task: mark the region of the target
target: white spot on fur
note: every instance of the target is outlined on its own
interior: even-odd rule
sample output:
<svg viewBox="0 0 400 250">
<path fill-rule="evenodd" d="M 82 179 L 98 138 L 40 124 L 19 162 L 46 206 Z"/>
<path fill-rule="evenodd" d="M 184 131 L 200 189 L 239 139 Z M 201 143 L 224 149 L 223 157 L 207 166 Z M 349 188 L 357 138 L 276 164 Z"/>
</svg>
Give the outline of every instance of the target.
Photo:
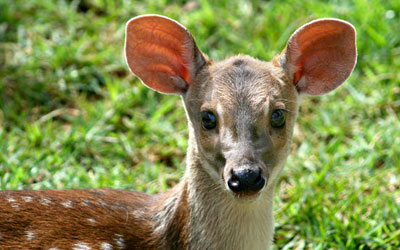
<svg viewBox="0 0 400 250">
<path fill-rule="evenodd" d="M 9 202 L 16 202 L 16 200 L 12 197 L 8 197 L 5 199 Z"/>
<path fill-rule="evenodd" d="M 267 99 L 265 103 L 265 117 L 268 118 L 270 110 L 270 98 L 271 97 L 267 96 Z M 269 119 L 264 119 L 267 120 Z"/>
<path fill-rule="evenodd" d="M 119 249 L 123 249 L 125 246 L 125 241 L 122 235 L 120 234 L 115 234 L 115 236 L 114 240 Z"/>
<path fill-rule="evenodd" d="M 47 249 L 50 250 L 59 250 L 59 249 L 55 247 L 53 248 Z"/>
<path fill-rule="evenodd" d="M 217 109 L 218 117 L 222 122 L 223 118 L 224 112 L 221 105 L 220 104 L 219 102 L 217 105 Z"/>
<path fill-rule="evenodd" d="M 16 210 L 17 210 L 21 209 L 19 208 L 19 204 L 15 203 L 12 203 L 11 206 L 13 208 Z"/>
<path fill-rule="evenodd" d="M 31 231 L 27 231 L 26 233 L 26 237 L 28 241 L 29 241 L 35 238 L 37 236 Z"/>
<path fill-rule="evenodd" d="M 104 242 L 103 242 L 100 247 L 101 250 L 112 250 L 113 248 L 111 244 Z"/>
<path fill-rule="evenodd" d="M 45 205 L 46 205 L 46 206 L 50 204 L 52 202 L 50 200 L 46 198 L 42 198 L 39 202 L 40 204 Z"/>
<path fill-rule="evenodd" d="M 146 213 L 142 211 L 138 210 L 136 211 L 131 211 L 129 214 L 138 220 L 142 219 L 146 217 L 147 219 L 146 214 Z"/>
<path fill-rule="evenodd" d="M 19 205 L 13 197 L 10 197 L 6 198 L 7 201 L 11 203 L 11 207 L 15 209 L 15 210 L 19 210 Z"/>
<path fill-rule="evenodd" d="M 74 246 L 73 250 L 91 250 L 91 248 L 87 243 L 83 243 L 79 242 L 78 244 L 77 242 Z"/>
<path fill-rule="evenodd" d="M 84 200 L 80 203 L 84 206 L 89 206 L 90 202 L 88 200 Z"/>
<path fill-rule="evenodd" d="M 33 200 L 33 198 L 29 196 L 23 196 L 22 199 L 26 202 L 32 202 Z"/>
<path fill-rule="evenodd" d="M 73 206 L 73 205 L 72 201 L 64 201 L 66 202 L 62 202 L 61 205 L 62 205 L 66 208 L 72 208 Z"/>
<path fill-rule="evenodd" d="M 98 201 L 99 205 L 102 205 L 100 206 L 105 207 L 107 205 L 104 201 L 99 199 Z"/>
<path fill-rule="evenodd" d="M 96 224 L 98 222 L 96 220 L 92 218 L 89 218 L 86 220 L 92 224 Z"/>
<path fill-rule="evenodd" d="M 112 209 L 116 210 L 125 211 L 125 207 L 119 204 L 115 204 L 117 205 L 113 205 L 112 208 Z"/>
</svg>

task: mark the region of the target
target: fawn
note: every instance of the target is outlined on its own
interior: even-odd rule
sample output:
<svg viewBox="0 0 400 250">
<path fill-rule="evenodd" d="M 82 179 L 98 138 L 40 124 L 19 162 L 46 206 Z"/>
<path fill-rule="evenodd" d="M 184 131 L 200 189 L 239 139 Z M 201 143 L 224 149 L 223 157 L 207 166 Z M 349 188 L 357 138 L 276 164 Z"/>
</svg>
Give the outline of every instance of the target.
<svg viewBox="0 0 400 250">
<path fill-rule="evenodd" d="M 192 36 L 185 27 L 166 17 L 155 15 L 145 15 L 131 19 L 126 25 L 125 55 L 129 68 L 146 86 L 163 93 L 180 95 L 184 103 L 189 127 L 189 142 L 186 171 L 180 183 L 165 193 L 152 195 L 131 191 L 107 189 L 28 191 L 0 191 L 0 249 L 103 249 L 270 249 L 274 232 L 273 201 L 274 187 L 288 155 L 300 98 L 303 94 L 316 95 L 327 93 L 341 85 L 350 75 L 356 63 L 356 33 L 354 27 L 347 22 L 336 19 L 320 19 L 302 26 L 289 38 L 286 48 L 270 62 L 261 61 L 248 56 L 240 55 L 217 62 L 212 61 L 198 49 Z"/>
</svg>

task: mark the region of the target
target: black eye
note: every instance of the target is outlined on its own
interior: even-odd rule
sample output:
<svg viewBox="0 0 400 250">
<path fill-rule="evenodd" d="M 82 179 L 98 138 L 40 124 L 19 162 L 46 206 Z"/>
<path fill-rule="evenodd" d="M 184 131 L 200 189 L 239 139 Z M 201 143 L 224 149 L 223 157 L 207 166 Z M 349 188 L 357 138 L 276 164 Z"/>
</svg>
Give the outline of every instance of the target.
<svg viewBox="0 0 400 250">
<path fill-rule="evenodd" d="M 275 128 L 282 128 L 285 124 L 286 118 L 285 114 L 287 111 L 282 109 L 278 109 L 274 111 L 271 116 L 271 126 Z"/>
<path fill-rule="evenodd" d="M 201 115 L 202 121 L 201 120 L 202 128 L 205 130 L 210 130 L 215 128 L 217 124 L 217 120 L 215 115 L 212 112 L 208 111 L 204 111 L 200 113 L 202 114 Z"/>
</svg>

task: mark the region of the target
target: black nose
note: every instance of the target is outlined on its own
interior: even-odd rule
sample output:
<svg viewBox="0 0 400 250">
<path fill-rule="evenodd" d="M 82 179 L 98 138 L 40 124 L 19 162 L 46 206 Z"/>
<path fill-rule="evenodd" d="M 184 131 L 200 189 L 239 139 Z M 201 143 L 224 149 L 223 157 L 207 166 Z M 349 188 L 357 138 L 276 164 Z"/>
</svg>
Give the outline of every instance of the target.
<svg viewBox="0 0 400 250">
<path fill-rule="evenodd" d="M 236 169 L 231 171 L 231 176 L 228 181 L 228 185 L 231 190 L 236 193 L 255 193 L 259 191 L 263 188 L 265 184 L 265 180 L 261 175 L 261 169 L 257 168 L 256 169 L 246 168 L 242 168 L 240 169 Z"/>
</svg>

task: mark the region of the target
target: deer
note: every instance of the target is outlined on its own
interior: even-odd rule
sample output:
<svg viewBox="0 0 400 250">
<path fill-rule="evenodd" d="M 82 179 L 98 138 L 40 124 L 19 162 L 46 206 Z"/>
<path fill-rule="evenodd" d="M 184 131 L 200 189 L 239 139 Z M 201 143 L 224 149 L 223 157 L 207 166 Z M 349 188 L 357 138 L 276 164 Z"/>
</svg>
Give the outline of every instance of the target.
<svg viewBox="0 0 400 250">
<path fill-rule="evenodd" d="M 321 95 L 332 91 L 346 81 L 355 67 L 357 55 L 356 40 L 356 31 L 352 24 L 339 19 L 327 18 L 314 20 L 298 28 L 290 37 L 283 51 L 270 61 L 262 61 L 247 55 L 238 55 L 214 62 L 199 50 L 191 33 L 181 24 L 167 17 L 156 15 L 141 15 L 133 18 L 126 23 L 125 56 L 128 67 L 147 87 L 161 93 L 179 95 L 183 101 L 188 123 L 188 144 L 185 172 L 180 182 L 165 192 L 152 195 L 135 191 L 111 189 L 61 190 L 12 190 L 0 192 L 0 249 L 43 249 L 52 250 L 71 249 L 78 250 L 99 249 L 103 250 L 120 249 L 270 249 L 273 244 L 274 225 L 273 204 L 274 190 L 290 150 L 295 122 L 302 97 L 308 95 Z"/>
</svg>

